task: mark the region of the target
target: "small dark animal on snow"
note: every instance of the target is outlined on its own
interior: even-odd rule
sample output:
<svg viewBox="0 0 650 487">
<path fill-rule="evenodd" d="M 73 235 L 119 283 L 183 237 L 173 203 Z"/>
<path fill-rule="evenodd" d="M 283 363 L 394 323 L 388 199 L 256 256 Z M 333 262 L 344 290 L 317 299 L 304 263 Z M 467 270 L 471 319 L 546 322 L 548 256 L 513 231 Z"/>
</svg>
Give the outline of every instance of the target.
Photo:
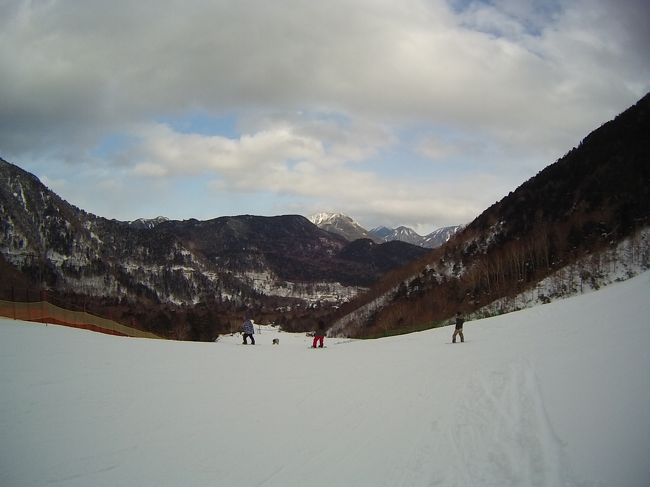
<svg viewBox="0 0 650 487">
<path fill-rule="evenodd" d="M 279 345 L 279 338 L 274 338 L 273 341 L 273 345 Z"/>
</svg>

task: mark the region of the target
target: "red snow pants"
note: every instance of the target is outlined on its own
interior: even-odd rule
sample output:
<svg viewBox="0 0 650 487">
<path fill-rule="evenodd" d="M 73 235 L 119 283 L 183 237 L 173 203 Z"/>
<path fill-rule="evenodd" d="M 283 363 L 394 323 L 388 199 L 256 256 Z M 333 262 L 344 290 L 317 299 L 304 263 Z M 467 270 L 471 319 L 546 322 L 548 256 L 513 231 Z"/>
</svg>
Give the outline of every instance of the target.
<svg viewBox="0 0 650 487">
<path fill-rule="evenodd" d="M 312 348 L 316 348 L 317 346 L 317 342 L 320 342 L 319 348 L 323 348 L 323 346 L 324 336 L 322 336 L 316 335 L 318 336 L 314 336 Z"/>
</svg>

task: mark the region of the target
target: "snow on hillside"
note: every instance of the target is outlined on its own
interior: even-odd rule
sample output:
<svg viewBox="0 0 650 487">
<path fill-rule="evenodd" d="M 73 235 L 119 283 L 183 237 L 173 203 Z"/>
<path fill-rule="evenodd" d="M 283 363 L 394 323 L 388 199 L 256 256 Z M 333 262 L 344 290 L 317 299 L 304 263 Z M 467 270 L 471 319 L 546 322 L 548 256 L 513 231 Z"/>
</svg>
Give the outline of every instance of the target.
<svg viewBox="0 0 650 487">
<path fill-rule="evenodd" d="M 382 340 L 356 341 L 326 338 L 327 349 L 310 350 L 308 337 L 263 329 L 255 346 L 241 346 L 239 336 L 227 336 L 212 344 L 120 338 L 60 327 L 3 320 L 0 329 L 0 486 L 285 486 L 596 486 L 643 487 L 650 478 L 650 383 L 648 379 L 650 334 L 650 271 L 635 278 L 592 293 L 465 325 L 466 343 L 451 345 L 449 327 Z M 270 344 L 278 336 L 281 345 Z"/>
<path fill-rule="evenodd" d="M 618 243 L 615 247 L 593 254 L 589 254 L 564 267 L 536 284 L 536 286 L 513 297 L 504 297 L 493 302 L 477 311 L 474 316 L 480 317 L 506 313 L 579 294 L 587 293 L 640 274 L 650 269 L 650 228 L 644 228 L 632 236 Z"/>
<path fill-rule="evenodd" d="M 310 216 L 308 218 L 312 223 L 318 226 L 322 224 L 330 222 L 344 216 L 339 213 L 333 213 L 321 212 Z"/>
</svg>

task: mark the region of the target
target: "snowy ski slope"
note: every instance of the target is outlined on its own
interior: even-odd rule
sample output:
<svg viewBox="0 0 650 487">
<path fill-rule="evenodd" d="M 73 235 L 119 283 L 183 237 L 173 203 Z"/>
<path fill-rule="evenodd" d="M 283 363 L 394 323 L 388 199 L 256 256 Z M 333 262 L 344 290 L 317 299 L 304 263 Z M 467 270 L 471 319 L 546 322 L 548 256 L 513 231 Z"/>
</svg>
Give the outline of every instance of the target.
<svg viewBox="0 0 650 487">
<path fill-rule="evenodd" d="M 240 337 L 225 337 L 216 343 L 191 343 L 114 337 L 79 330 L 4 320 L 0 322 L 0 485 L 10 487 L 45 486 L 222 486 L 226 487 L 385 486 L 599 486 L 642 487 L 650 485 L 650 303 L 650 272 L 596 292 L 495 318 L 466 323 L 464 344 L 450 344 L 451 327 L 378 340 L 358 341 L 326 338 L 327 349 L 311 350 L 309 337 L 262 330 L 255 347 L 240 345 Z M 277 335 L 280 346 L 270 344 Z"/>
</svg>

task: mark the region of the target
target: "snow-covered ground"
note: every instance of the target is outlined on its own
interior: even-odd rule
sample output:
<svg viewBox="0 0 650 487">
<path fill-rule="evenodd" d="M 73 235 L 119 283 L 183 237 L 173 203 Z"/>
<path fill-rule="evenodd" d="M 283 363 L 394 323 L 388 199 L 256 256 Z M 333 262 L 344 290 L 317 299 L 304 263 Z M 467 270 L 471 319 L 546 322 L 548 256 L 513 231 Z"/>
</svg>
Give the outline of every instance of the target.
<svg viewBox="0 0 650 487">
<path fill-rule="evenodd" d="M 79 330 L 4 320 L 0 322 L 0 486 L 31 486 L 328 486 L 581 486 L 647 487 L 650 483 L 650 351 L 650 272 L 592 293 L 498 317 L 466 323 L 464 344 L 450 344 L 450 327 L 380 340 L 358 341 L 326 338 L 327 349 L 311 350 L 309 337 L 262 330 L 255 346 L 242 346 L 239 337 L 224 337 L 216 343 L 193 343 L 112 337 Z M 281 345 L 270 344 L 278 336 Z"/>
</svg>

